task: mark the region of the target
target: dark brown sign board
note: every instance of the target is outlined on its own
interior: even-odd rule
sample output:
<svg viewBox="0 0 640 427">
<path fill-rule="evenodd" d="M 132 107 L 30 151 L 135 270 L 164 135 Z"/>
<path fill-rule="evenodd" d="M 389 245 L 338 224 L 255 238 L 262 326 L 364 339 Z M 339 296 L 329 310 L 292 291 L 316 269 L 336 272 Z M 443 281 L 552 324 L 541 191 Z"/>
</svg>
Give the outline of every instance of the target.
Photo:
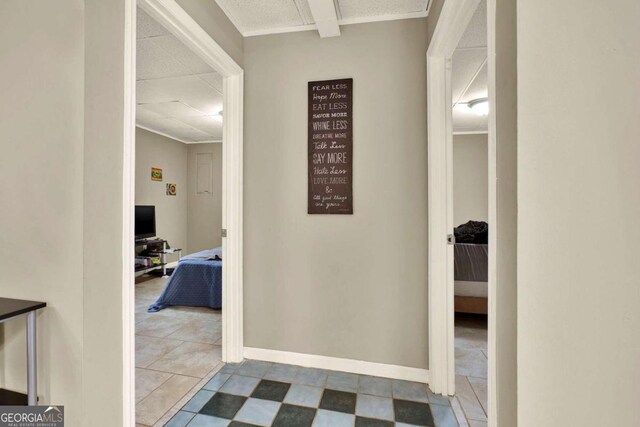
<svg viewBox="0 0 640 427">
<path fill-rule="evenodd" d="M 352 188 L 353 166 L 352 160 L 353 150 L 353 122 L 352 111 L 353 79 L 344 79 L 308 82 L 308 214 L 353 214 L 353 193 Z"/>
</svg>

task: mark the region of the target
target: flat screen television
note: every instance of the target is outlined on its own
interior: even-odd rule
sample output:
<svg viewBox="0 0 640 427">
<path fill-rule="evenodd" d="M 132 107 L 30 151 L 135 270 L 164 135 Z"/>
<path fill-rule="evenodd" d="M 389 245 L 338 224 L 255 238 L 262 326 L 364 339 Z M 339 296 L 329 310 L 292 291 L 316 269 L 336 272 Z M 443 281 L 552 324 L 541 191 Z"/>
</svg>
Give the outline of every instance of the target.
<svg viewBox="0 0 640 427">
<path fill-rule="evenodd" d="M 136 240 L 156 236 L 155 206 L 135 206 L 135 236 Z"/>
</svg>

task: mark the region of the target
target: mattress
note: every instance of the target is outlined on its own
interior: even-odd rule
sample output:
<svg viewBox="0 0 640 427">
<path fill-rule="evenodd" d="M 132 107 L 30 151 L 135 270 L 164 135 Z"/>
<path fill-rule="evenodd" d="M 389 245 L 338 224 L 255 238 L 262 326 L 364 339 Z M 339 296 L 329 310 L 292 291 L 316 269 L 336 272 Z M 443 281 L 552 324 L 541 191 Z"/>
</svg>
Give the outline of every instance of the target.
<svg viewBox="0 0 640 427">
<path fill-rule="evenodd" d="M 148 312 L 157 312 L 169 306 L 184 306 L 207 307 L 220 309 L 222 305 L 222 261 L 201 259 L 189 259 L 185 257 L 179 262 L 163 292 L 156 302 L 149 307 Z"/>
<path fill-rule="evenodd" d="M 457 296 L 473 297 L 477 297 L 488 298 L 488 282 L 459 281 L 455 280 L 454 283 L 454 295 Z"/>
<path fill-rule="evenodd" d="M 460 281 L 479 282 L 486 282 L 488 279 L 488 245 L 484 244 L 454 244 L 454 280 Z"/>
</svg>

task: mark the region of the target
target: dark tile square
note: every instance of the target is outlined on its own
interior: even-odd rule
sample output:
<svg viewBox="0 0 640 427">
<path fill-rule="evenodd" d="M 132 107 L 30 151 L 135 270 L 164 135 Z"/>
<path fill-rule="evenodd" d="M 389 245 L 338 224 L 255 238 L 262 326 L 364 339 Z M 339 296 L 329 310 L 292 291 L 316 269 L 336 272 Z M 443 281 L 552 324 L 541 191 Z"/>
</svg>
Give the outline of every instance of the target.
<svg viewBox="0 0 640 427">
<path fill-rule="evenodd" d="M 250 397 L 261 399 L 274 401 L 281 402 L 283 401 L 291 385 L 291 384 L 268 380 L 261 380 L 260 382 Z"/>
<path fill-rule="evenodd" d="M 230 427 L 259 427 L 259 426 L 238 421 L 233 421 L 227 426 Z"/>
<path fill-rule="evenodd" d="M 355 427 L 394 427 L 394 423 L 390 421 L 370 418 L 363 417 L 357 416 L 356 418 Z"/>
<path fill-rule="evenodd" d="M 355 410 L 357 397 L 355 393 L 346 392 L 328 389 L 325 389 L 321 400 L 319 408 L 334 411 L 351 414 L 355 414 Z"/>
<path fill-rule="evenodd" d="M 297 406 L 293 405 L 283 404 L 275 418 L 272 427 L 310 427 L 312 424 L 315 416 L 316 410 L 311 408 Z"/>
<path fill-rule="evenodd" d="M 236 414 L 244 404 L 247 399 L 246 397 L 233 395 L 222 393 L 216 393 L 203 407 L 199 412 L 203 414 L 228 419 L 233 419 Z"/>
<path fill-rule="evenodd" d="M 407 401 L 394 399 L 395 422 L 397 422 L 422 426 L 435 427 L 435 424 L 431 412 L 431 410 L 428 404 L 419 402 Z"/>
</svg>

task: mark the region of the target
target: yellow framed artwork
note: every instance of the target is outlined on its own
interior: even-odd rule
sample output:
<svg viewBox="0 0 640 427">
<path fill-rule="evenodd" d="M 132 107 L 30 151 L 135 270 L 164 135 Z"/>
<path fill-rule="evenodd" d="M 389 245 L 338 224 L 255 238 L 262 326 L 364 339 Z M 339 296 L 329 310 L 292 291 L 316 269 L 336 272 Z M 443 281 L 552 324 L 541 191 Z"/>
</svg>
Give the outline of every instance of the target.
<svg viewBox="0 0 640 427">
<path fill-rule="evenodd" d="M 156 181 L 162 181 L 163 179 L 163 170 L 160 168 L 151 167 L 151 180 Z"/>
</svg>

